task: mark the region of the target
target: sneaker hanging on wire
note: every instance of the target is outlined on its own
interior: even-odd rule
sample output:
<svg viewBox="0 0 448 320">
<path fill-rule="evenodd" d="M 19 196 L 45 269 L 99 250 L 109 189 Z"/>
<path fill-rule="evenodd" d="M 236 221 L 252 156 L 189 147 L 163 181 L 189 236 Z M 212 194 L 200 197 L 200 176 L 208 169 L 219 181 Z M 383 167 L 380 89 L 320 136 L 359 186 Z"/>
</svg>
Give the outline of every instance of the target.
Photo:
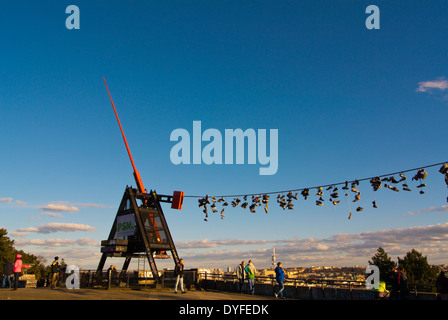
<svg viewBox="0 0 448 320">
<path fill-rule="evenodd" d="M 444 163 L 439 170 L 439 172 L 443 174 L 447 174 L 448 172 L 448 164 L 446 163 Z"/>
<path fill-rule="evenodd" d="M 423 169 L 419 169 L 416 174 L 412 179 L 413 180 L 425 180 L 427 175 L 427 172 Z"/>
</svg>

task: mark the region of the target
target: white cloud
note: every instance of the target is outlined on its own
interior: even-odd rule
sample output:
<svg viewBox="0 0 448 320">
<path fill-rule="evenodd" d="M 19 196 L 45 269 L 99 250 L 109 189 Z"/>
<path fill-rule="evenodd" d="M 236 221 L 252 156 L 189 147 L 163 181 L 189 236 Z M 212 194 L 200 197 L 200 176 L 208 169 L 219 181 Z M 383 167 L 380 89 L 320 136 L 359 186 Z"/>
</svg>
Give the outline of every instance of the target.
<svg viewBox="0 0 448 320">
<path fill-rule="evenodd" d="M 431 93 L 434 89 L 443 91 L 444 90 L 448 89 L 448 80 L 447 80 L 443 78 L 438 78 L 440 79 L 435 80 L 419 82 L 419 86 L 416 91 L 419 92 L 426 92 Z"/>
<path fill-rule="evenodd" d="M 27 227 L 29 228 L 21 228 L 16 230 L 16 232 L 39 232 L 39 229 L 37 228 L 31 227 Z"/>
<path fill-rule="evenodd" d="M 78 203 L 74 205 L 79 206 L 93 208 L 112 208 L 107 206 L 106 206 L 102 204 L 86 203 Z"/>
<path fill-rule="evenodd" d="M 87 239 L 78 239 L 74 240 L 68 239 L 50 239 L 47 241 L 42 242 L 33 240 L 33 243 L 29 243 L 25 241 L 21 242 L 15 239 L 15 244 L 21 247 L 21 249 L 27 246 L 25 251 L 30 252 L 45 259 L 45 264 L 48 264 L 52 262 L 54 257 L 58 256 L 61 261 L 63 259 L 69 265 L 75 265 L 82 269 L 96 270 L 101 254 L 98 243 L 94 244 L 95 240 Z"/>
<path fill-rule="evenodd" d="M 439 207 L 430 207 L 425 209 L 419 210 L 413 212 L 409 212 L 408 211 L 409 215 L 414 215 L 423 213 L 432 212 L 438 213 L 440 214 L 444 212 L 448 212 L 448 205 L 443 205 Z"/>
<path fill-rule="evenodd" d="M 196 240 L 185 242 L 176 242 L 176 246 L 180 248 L 212 248 L 222 246 L 248 245 L 255 245 L 259 244 L 272 243 L 272 241 L 264 240 L 238 240 L 234 239 L 228 240 L 212 240 L 205 239 L 201 240 Z"/>
<path fill-rule="evenodd" d="M 6 202 L 10 204 L 25 206 L 26 204 L 27 203 L 23 201 L 17 200 L 13 202 L 13 198 L 11 197 L 6 197 L 4 198 L 0 198 L 0 202 Z"/>
<path fill-rule="evenodd" d="M 232 266 L 237 264 L 242 260 L 252 259 L 261 267 L 267 267 L 271 264 L 272 248 L 275 247 L 277 260 L 283 262 L 285 266 L 336 265 L 342 266 L 359 265 L 366 265 L 379 247 L 383 247 L 393 260 L 398 256 L 403 256 L 413 248 L 428 256 L 429 263 L 446 263 L 446 255 L 448 251 L 448 223 L 434 225 L 364 232 L 357 234 L 338 234 L 326 239 L 308 238 L 303 239 L 263 240 L 246 241 L 242 240 L 199 240 L 177 243 L 176 245 L 191 266 L 199 267 L 203 266 L 218 267 Z M 189 250 L 194 248 L 199 250 Z"/>
<path fill-rule="evenodd" d="M 30 246 L 57 247 L 80 246 L 99 246 L 98 241 L 93 240 L 89 238 L 71 239 L 64 239 L 57 238 L 53 239 L 33 239 L 29 240 L 21 239 L 15 239 L 15 244 L 19 246 Z"/>
<path fill-rule="evenodd" d="M 26 232 L 49 233 L 56 232 L 60 231 L 65 232 L 90 231 L 94 231 L 97 229 L 96 228 L 88 225 L 71 223 L 49 223 L 47 224 L 42 224 L 36 227 L 37 228 L 33 227 L 17 229 L 16 232 Z"/>
<path fill-rule="evenodd" d="M 40 214 L 52 217 L 59 218 L 63 217 L 61 213 L 53 212 L 44 212 Z"/>
<path fill-rule="evenodd" d="M 39 209 L 44 211 L 59 212 L 68 212 L 79 211 L 79 209 L 77 207 L 73 206 L 69 206 L 62 204 L 57 204 L 51 203 L 45 206 L 37 207 Z"/>
</svg>

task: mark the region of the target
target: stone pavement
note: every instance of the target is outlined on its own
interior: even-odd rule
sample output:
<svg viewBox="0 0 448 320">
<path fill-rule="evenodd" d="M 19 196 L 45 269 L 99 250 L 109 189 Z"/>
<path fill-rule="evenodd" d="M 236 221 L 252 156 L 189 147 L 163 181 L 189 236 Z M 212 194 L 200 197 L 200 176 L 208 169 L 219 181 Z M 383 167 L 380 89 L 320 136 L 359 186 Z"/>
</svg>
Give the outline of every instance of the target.
<svg viewBox="0 0 448 320">
<path fill-rule="evenodd" d="M 125 289 L 113 289 L 109 290 L 103 289 L 75 289 L 59 288 L 55 289 L 45 288 L 20 288 L 16 290 L 2 288 L 0 291 L 0 300 L 92 300 L 266 300 L 277 300 L 273 297 L 255 295 L 251 295 L 220 291 L 209 290 L 205 291 L 195 290 L 190 290 L 183 294 L 179 292 L 176 295 L 173 290 L 167 289 L 160 290 L 154 289 L 143 289 L 139 290 Z"/>
</svg>

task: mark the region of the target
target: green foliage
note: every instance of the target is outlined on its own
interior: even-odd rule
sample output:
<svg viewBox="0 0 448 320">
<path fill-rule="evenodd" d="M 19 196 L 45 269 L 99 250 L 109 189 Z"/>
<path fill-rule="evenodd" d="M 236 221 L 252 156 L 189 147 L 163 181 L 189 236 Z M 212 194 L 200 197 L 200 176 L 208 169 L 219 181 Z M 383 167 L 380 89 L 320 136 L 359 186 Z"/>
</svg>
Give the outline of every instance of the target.
<svg viewBox="0 0 448 320">
<path fill-rule="evenodd" d="M 424 257 L 421 253 L 414 249 L 409 252 L 402 258 L 398 257 L 398 265 L 392 261 L 384 249 L 379 247 L 376 254 L 372 257 L 372 261 L 367 261 L 371 265 L 376 265 L 380 270 L 380 280 L 385 281 L 394 267 L 398 267 L 403 270 L 408 280 L 408 284 L 421 285 L 429 285 L 426 287 L 424 286 L 419 289 L 425 291 L 435 284 L 435 281 L 440 270 L 438 266 L 431 266 L 427 261 L 427 257 Z"/>
<path fill-rule="evenodd" d="M 410 283 L 429 284 L 433 284 L 440 270 L 436 267 L 428 265 L 427 258 L 419 252 L 414 249 L 407 253 L 403 259 L 398 258 L 398 263 L 400 268 L 404 270 L 407 276 Z"/>
<path fill-rule="evenodd" d="M 396 263 L 392 261 L 388 255 L 382 247 L 379 247 L 376 254 L 372 257 L 372 261 L 368 261 L 369 265 L 374 265 L 378 267 L 380 272 L 380 281 L 385 281 L 388 276 L 394 267 L 396 267 Z"/>
<path fill-rule="evenodd" d="M 14 241 L 10 239 L 7 235 L 8 233 L 6 229 L 2 228 L 0 228 L 0 272 L 3 273 L 3 268 L 6 261 L 8 259 L 13 263 L 15 259 L 15 256 Z"/>
<path fill-rule="evenodd" d="M 22 260 L 24 264 L 30 265 L 30 269 L 24 269 L 24 272 L 31 274 L 35 274 L 37 279 L 41 277 L 41 276 L 45 276 L 45 267 L 44 265 L 45 259 L 41 257 L 38 257 L 32 254 L 24 252 L 23 250 L 16 250 L 14 247 L 14 240 L 11 240 L 7 235 L 8 233 L 6 229 L 0 227 L 0 272 L 3 273 L 3 268 L 6 261 L 8 258 L 13 264 L 16 256 L 18 254 L 22 255 Z"/>
</svg>

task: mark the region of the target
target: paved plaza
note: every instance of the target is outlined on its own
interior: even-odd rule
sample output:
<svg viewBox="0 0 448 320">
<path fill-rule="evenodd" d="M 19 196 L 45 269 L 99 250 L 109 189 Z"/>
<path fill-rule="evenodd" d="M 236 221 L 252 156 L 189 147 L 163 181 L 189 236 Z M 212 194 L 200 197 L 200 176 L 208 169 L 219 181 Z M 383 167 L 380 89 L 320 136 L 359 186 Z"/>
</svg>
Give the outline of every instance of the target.
<svg viewBox="0 0 448 320">
<path fill-rule="evenodd" d="M 208 290 L 209 291 L 193 290 L 188 291 L 184 294 L 179 292 L 176 294 L 173 290 L 165 289 L 163 290 L 149 289 L 134 290 L 130 289 L 113 289 L 109 290 L 103 289 L 75 289 L 59 288 L 55 289 L 45 288 L 20 288 L 16 290 L 8 289 L 0 289 L 0 300 L 275 300 L 275 298 L 266 296 L 256 295 L 251 295 L 228 292 Z"/>
</svg>

